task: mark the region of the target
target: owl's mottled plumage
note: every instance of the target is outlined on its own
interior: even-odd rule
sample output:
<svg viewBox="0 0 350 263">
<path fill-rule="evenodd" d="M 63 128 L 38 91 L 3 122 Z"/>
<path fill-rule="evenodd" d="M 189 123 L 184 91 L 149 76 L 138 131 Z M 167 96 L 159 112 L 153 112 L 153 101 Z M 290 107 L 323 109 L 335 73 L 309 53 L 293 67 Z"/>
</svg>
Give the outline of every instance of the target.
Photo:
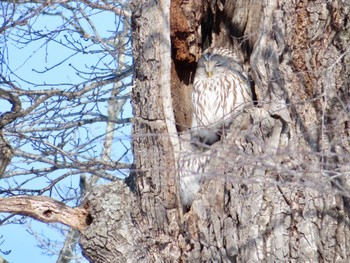
<svg viewBox="0 0 350 263">
<path fill-rule="evenodd" d="M 179 155 L 178 161 L 178 165 L 179 173 L 178 171 L 179 181 L 179 191 L 182 204 L 185 207 L 190 207 L 192 203 L 200 189 L 201 182 L 204 178 L 205 169 L 208 162 L 210 158 L 210 155 L 199 152 L 187 150 L 184 149 Z"/>
<path fill-rule="evenodd" d="M 179 190 L 181 201 L 184 207 L 190 207 L 200 189 L 201 182 L 210 176 L 210 171 L 208 171 L 208 164 L 212 158 L 213 150 L 203 151 L 204 146 L 211 145 L 219 140 L 222 130 L 228 127 L 233 120 L 235 115 L 242 111 L 244 105 L 252 105 L 252 96 L 250 84 L 241 66 L 235 60 L 230 50 L 213 48 L 205 51 L 198 62 L 193 88 L 192 99 L 192 106 L 193 110 L 191 132 L 191 143 L 193 147 L 186 147 L 187 140 L 182 140 L 183 147 L 178 156 L 178 162 Z"/>
<path fill-rule="evenodd" d="M 198 63 L 193 86 L 192 99 L 193 113 L 192 115 L 191 140 L 193 144 L 201 144 L 210 145 L 219 140 L 221 131 L 224 127 L 229 125 L 234 115 L 242 110 L 245 105 L 252 103 L 252 97 L 250 84 L 241 67 L 234 59 L 233 55 L 229 50 L 221 48 L 210 48 L 204 52 Z"/>
</svg>

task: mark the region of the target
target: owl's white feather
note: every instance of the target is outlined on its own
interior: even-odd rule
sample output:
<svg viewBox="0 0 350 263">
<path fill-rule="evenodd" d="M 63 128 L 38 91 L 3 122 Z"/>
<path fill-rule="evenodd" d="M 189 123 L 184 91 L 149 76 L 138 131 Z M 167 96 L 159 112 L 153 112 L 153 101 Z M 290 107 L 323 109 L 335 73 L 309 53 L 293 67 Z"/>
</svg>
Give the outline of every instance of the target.
<svg viewBox="0 0 350 263">
<path fill-rule="evenodd" d="M 204 153 L 202 152 L 183 149 L 178 157 L 178 165 L 179 173 L 178 171 L 179 181 L 179 191 L 182 204 L 185 207 L 190 207 L 200 189 L 201 182 L 204 178 L 205 169 L 207 164 L 210 159 L 210 156 L 208 152 Z"/>
<path fill-rule="evenodd" d="M 204 52 L 202 56 L 198 62 L 193 86 L 192 99 L 193 110 L 191 130 L 193 144 L 199 142 L 208 145 L 215 143 L 219 139 L 221 130 L 230 124 L 234 115 L 240 112 L 246 104 L 252 104 L 252 97 L 250 84 L 241 66 L 234 60 L 234 56 L 229 50 L 221 48 L 210 48 Z"/>
<path fill-rule="evenodd" d="M 212 148 L 208 151 L 202 151 L 202 145 L 210 145 L 216 142 L 220 139 L 220 132 L 230 124 L 234 118 L 235 114 L 239 114 L 246 105 L 252 105 L 252 97 L 250 84 L 240 64 L 235 61 L 233 54 L 229 50 L 213 48 L 205 51 L 198 62 L 193 88 L 192 99 L 193 112 L 192 116 L 191 139 L 191 143 L 195 145 L 194 149 L 190 147 L 182 147 L 182 151 L 178 154 L 178 161 L 179 191 L 182 204 L 186 207 L 190 207 L 200 189 L 201 183 L 206 177 L 207 169 L 207 165 L 212 157 Z"/>
</svg>

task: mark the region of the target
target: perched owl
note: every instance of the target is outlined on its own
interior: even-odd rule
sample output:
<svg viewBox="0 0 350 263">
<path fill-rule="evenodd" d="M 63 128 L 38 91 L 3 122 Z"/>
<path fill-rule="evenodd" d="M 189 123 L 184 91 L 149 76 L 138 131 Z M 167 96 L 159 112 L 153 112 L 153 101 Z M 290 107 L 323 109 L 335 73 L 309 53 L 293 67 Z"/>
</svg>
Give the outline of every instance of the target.
<svg viewBox="0 0 350 263">
<path fill-rule="evenodd" d="M 203 145 L 211 145 L 219 140 L 223 129 L 231 123 L 234 115 L 240 112 L 245 105 L 252 104 L 252 97 L 251 86 L 242 68 L 234 59 L 233 55 L 229 50 L 221 48 L 209 48 L 203 54 L 198 62 L 193 86 L 192 99 L 192 105 L 193 109 L 191 131 L 191 143 L 198 146 Z"/>
</svg>

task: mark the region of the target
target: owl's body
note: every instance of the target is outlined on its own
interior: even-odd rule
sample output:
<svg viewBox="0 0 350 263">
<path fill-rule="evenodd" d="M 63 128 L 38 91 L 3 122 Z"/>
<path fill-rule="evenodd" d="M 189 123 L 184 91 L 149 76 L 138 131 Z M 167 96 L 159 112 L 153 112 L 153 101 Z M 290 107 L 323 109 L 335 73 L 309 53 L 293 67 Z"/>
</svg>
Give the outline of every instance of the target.
<svg viewBox="0 0 350 263">
<path fill-rule="evenodd" d="M 240 113 L 245 105 L 252 105 L 252 96 L 250 84 L 241 67 L 234 59 L 230 51 L 223 49 L 214 49 L 206 50 L 198 62 L 193 88 L 192 99 L 193 114 L 192 116 L 191 139 L 192 149 L 188 148 L 183 148 L 178 157 L 179 179 L 179 191 L 182 204 L 186 207 L 190 207 L 200 189 L 201 182 L 207 178 L 211 177 L 210 172 L 207 165 L 213 156 L 212 148 L 208 151 L 203 151 L 203 149 L 219 140 L 223 129 L 227 128 L 233 121 L 235 115 Z"/>
<path fill-rule="evenodd" d="M 204 175 L 207 162 L 210 160 L 210 155 L 199 152 L 187 150 L 184 149 L 179 155 L 178 159 L 179 177 L 179 190 L 181 201 L 184 207 L 190 207 L 192 203 L 200 189 L 201 182 L 204 178 Z"/>
<path fill-rule="evenodd" d="M 220 134 L 223 129 L 231 123 L 233 116 L 241 111 L 245 105 L 252 103 L 252 97 L 250 84 L 247 78 L 243 75 L 243 71 L 240 65 L 236 63 L 228 50 L 224 49 L 217 49 L 216 48 L 206 50 L 198 62 L 193 88 L 192 97 L 192 101 L 193 109 L 191 130 L 193 144 L 199 143 L 209 145 L 213 144 L 220 138 Z"/>
</svg>

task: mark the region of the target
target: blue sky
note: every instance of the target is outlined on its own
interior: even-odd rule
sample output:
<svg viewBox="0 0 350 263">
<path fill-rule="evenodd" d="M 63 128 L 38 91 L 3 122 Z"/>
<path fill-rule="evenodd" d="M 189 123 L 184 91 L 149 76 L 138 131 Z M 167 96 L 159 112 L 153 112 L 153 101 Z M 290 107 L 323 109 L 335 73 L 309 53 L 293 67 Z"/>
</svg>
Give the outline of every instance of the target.
<svg viewBox="0 0 350 263">
<path fill-rule="evenodd" d="M 5 45 L 0 46 L 0 50 L 5 56 L 10 68 L 13 72 L 5 69 L 1 74 L 11 77 L 22 89 L 41 89 L 41 86 L 32 85 L 31 83 L 41 84 L 45 83 L 49 83 L 48 88 L 57 88 L 64 89 L 68 88 L 73 84 L 80 83 L 82 78 L 75 73 L 74 68 L 78 68 L 84 71 L 88 68 L 98 65 L 102 68 L 105 63 L 109 63 L 110 59 L 91 54 L 82 54 L 70 57 L 74 52 L 66 48 L 57 42 L 46 44 L 45 41 L 37 41 L 25 44 L 20 43 L 23 38 L 12 41 L 8 41 Z M 32 231 L 38 235 L 37 239 L 44 238 L 50 238 L 53 242 L 64 242 L 63 234 L 53 227 L 33 220 L 29 220 L 23 225 L 4 225 L 0 226 L 0 245 L 0 250 L 5 251 L 11 250 L 10 255 L 0 255 L 10 262 L 16 263 L 27 262 L 45 263 L 56 262 L 57 256 L 47 255 L 43 254 L 43 250 L 38 247 L 38 241 L 30 232 Z M 106 12 L 96 12 L 90 17 L 101 37 L 111 37 L 116 29 L 118 22 L 113 14 Z M 54 29 L 63 22 L 60 18 L 47 16 L 35 19 L 30 24 L 37 29 L 48 31 Z M 116 132 L 115 145 L 112 155 L 116 158 L 124 153 L 117 149 L 123 149 L 123 143 L 129 146 L 130 125 Z M 101 136 L 105 131 L 105 124 L 100 123 L 89 126 L 89 133 L 97 137 Z M 72 186 L 77 186 L 79 182 L 79 176 L 66 178 L 60 187 L 67 189 Z M 32 182 L 30 187 L 37 188 L 41 188 L 47 183 L 45 177 Z M 0 112 L 9 111 L 10 103 L 0 99 Z M 131 107 L 128 101 L 124 113 L 125 117 L 131 116 Z M 55 36 L 56 40 L 63 39 L 68 39 L 72 36 L 63 33 L 61 36 Z M 106 105 L 101 105 L 99 110 L 107 115 Z M 86 48 L 93 50 L 95 46 L 89 47 L 89 42 L 82 40 L 81 43 L 86 44 Z M 12 161 L 17 162 L 18 167 L 24 167 L 28 164 L 22 163 L 15 159 Z M 5 187 L 11 180 L 5 182 L 1 180 L 0 187 Z M 53 68 L 43 74 L 36 72 L 43 71 L 48 68 Z M 52 67 L 66 58 L 68 59 L 58 66 Z M 55 83 L 65 83 L 66 85 L 56 87 Z M 99 142 L 103 146 L 103 137 L 100 137 Z M 129 154 L 127 157 L 131 162 L 132 158 Z M 130 78 L 124 81 L 129 84 Z M 125 92 L 131 91 L 129 87 Z M 108 65 L 113 68 L 113 63 Z M 85 136 L 81 133 L 80 138 Z M 27 230 L 30 226 L 31 231 Z M 59 252 L 60 247 L 56 248 Z M 22 179 L 16 178 L 17 181 Z"/>
<path fill-rule="evenodd" d="M 18 225 L 10 224 L 12 225 L 0 226 L 0 232 L 3 237 L 1 240 L 5 242 L 0 246 L 3 251 L 12 251 L 7 255 L 2 255 L 5 259 L 12 263 L 23 263 L 27 262 L 44 263 L 56 262 L 57 258 L 56 256 L 47 255 L 43 253 L 43 250 L 38 247 L 38 242 L 34 236 L 28 232 L 28 225 Z M 34 220 L 29 220 L 29 225 L 30 223 L 32 229 L 44 237 L 50 237 L 53 241 L 62 240 L 62 235 L 59 235 L 58 232 L 52 229 L 45 224 Z"/>
</svg>

